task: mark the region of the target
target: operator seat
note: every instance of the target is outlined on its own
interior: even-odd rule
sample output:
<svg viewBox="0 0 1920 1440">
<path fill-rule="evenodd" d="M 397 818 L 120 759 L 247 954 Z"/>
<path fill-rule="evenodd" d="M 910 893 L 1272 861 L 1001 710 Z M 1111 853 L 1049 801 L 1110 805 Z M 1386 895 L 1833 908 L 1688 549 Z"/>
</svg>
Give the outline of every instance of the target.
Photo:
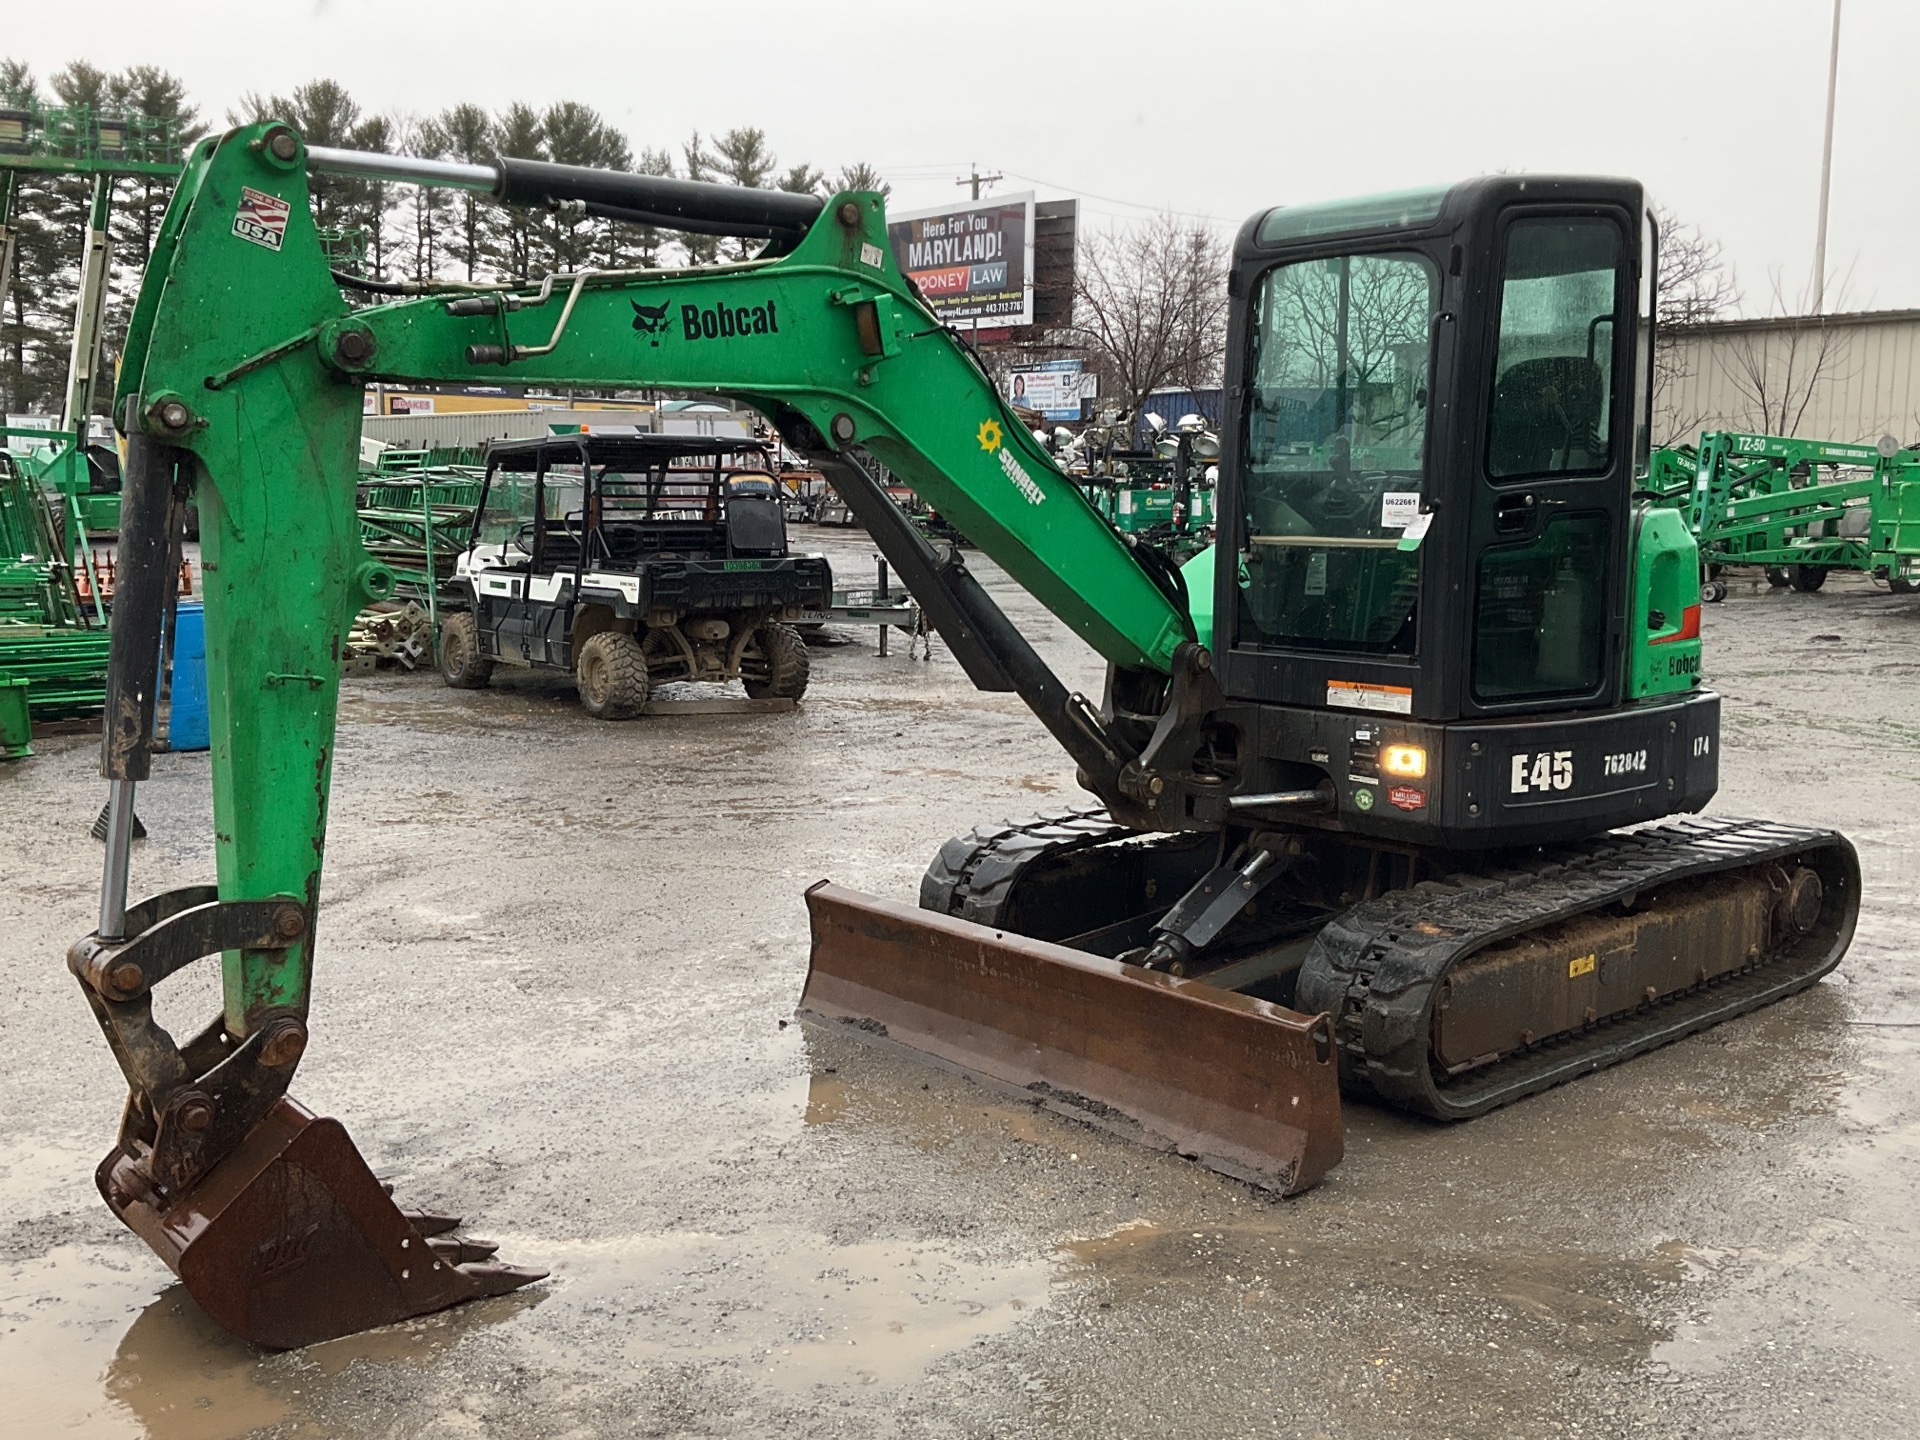
<svg viewBox="0 0 1920 1440">
<path fill-rule="evenodd" d="M 1541 357 L 1515 362 L 1499 379 L 1494 389 L 1489 447 L 1490 468 L 1495 477 L 1587 469 L 1602 449 L 1601 427 L 1605 385 L 1598 365 L 1582 355 Z"/>
</svg>

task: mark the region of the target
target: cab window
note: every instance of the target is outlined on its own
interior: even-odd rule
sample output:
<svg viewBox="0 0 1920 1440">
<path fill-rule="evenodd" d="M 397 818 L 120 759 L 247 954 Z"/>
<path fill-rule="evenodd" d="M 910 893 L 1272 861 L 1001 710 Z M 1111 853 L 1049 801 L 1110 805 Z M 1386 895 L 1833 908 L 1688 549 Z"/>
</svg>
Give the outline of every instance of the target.
<svg viewBox="0 0 1920 1440">
<path fill-rule="evenodd" d="M 1619 226 L 1604 219 L 1541 218 L 1518 221 L 1508 230 L 1488 437 L 1488 473 L 1496 482 L 1603 472 L 1609 467 L 1617 279 L 1623 254 Z"/>
<path fill-rule="evenodd" d="M 1425 507 L 1430 378 L 1427 369 L 1438 291 L 1438 275 L 1429 260 L 1413 252 L 1330 256 L 1278 266 L 1264 274 L 1256 289 L 1245 438 L 1243 582 L 1239 642 L 1374 654 L 1414 653 L 1421 554 L 1400 548 L 1403 532 Z"/>
</svg>

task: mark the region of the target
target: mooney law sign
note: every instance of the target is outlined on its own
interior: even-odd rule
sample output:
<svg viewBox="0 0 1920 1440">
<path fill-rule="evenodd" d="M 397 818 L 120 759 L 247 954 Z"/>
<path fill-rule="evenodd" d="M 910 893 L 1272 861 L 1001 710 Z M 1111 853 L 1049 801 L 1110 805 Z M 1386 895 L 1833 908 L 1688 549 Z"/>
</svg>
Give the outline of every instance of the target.
<svg viewBox="0 0 1920 1440">
<path fill-rule="evenodd" d="M 889 221 L 889 237 L 899 266 L 913 279 L 936 316 L 948 323 L 968 322 L 997 327 L 1030 325 L 1033 320 L 1033 284 L 1034 197 L 1031 193 L 896 215 Z"/>
</svg>

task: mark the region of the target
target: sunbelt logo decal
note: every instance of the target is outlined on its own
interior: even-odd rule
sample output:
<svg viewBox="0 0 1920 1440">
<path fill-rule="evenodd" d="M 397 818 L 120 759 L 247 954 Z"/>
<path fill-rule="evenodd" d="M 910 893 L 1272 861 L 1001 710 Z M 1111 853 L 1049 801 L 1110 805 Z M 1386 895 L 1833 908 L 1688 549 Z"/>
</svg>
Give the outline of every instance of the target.
<svg viewBox="0 0 1920 1440">
<path fill-rule="evenodd" d="M 978 442 L 983 450 L 997 456 L 1001 468 L 1006 477 L 1030 504 L 1039 505 L 1046 500 L 1044 491 L 1012 454 L 1011 448 L 1006 445 L 1003 429 L 997 420 L 989 419 L 982 422 L 977 433 Z"/>
</svg>

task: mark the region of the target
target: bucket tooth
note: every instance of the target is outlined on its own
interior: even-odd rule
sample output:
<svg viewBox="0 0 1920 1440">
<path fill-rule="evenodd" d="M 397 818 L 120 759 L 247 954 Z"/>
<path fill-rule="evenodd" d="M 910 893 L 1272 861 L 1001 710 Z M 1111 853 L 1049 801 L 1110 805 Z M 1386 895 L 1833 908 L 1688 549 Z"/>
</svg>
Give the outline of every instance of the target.
<svg viewBox="0 0 1920 1440">
<path fill-rule="evenodd" d="M 1313 1186 L 1341 1157 L 1344 1142 L 1330 1018 L 1301 1014 L 1268 1002 L 821 882 L 807 892 L 813 939 L 810 970 L 799 1008 L 804 1016 L 843 1023 L 848 1033 L 893 1044 L 1069 1116 L 1193 1157 L 1214 1169 L 1286 1195 Z"/>
<path fill-rule="evenodd" d="M 548 1271 L 515 1266 L 499 1262 L 464 1263 L 458 1266 L 458 1272 L 475 1285 L 476 1293 L 472 1298 L 490 1297 L 508 1294 L 536 1281 L 547 1278 Z"/>
<path fill-rule="evenodd" d="M 430 1237 L 445 1234 L 458 1228 L 462 1222 L 462 1218 L 423 1211 L 402 1211 L 405 1217 L 423 1236 Z"/>
<path fill-rule="evenodd" d="M 151 1187 L 126 1183 L 134 1167 L 119 1150 L 99 1167 L 101 1189 L 110 1207 L 166 1261 L 210 1318 L 241 1339 L 277 1350 L 300 1347 L 439 1310 L 475 1298 L 503 1294 L 544 1277 L 546 1273 L 485 1260 L 492 1248 L 475 1242 L 473 1263 L 435 1253 L 458 1240 L 435 1242 L 391 1199 L 337 1121 L 318 1117 L 285 1097 L 212 1170 L 179 1195 L 162 1196 Z M 443 1235 L 455 1222 L 450 1217 L 421 1215 L 421 1223 Z"/>
<path fill-rule="evenodd" d="M 495 1242 L 469 1237 L 439 1236 L 428 1238 L 428 1244 L 435 1256 L 449 1264 L 466 1266 L 478 1262 L 489 1261 L 497 1252 L 499 1247 Z"/>
</svg>

